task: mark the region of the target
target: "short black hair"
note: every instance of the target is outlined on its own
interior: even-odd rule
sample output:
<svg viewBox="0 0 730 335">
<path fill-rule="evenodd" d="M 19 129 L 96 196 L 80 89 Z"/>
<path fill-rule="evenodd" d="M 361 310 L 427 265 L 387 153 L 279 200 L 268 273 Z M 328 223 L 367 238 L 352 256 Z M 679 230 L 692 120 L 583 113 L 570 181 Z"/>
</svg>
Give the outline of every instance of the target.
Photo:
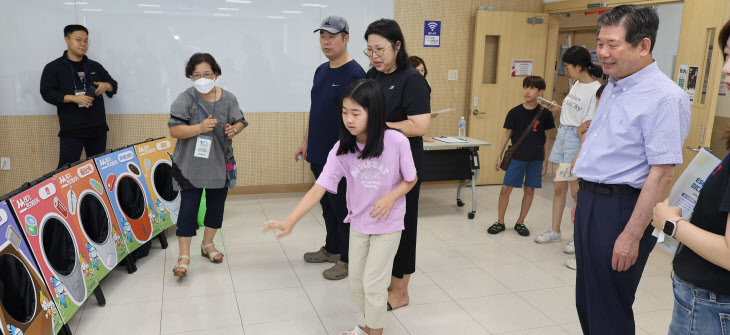
<svg viewBox="0 0 730 335">
<path fill-rule="evenodd" d="M 562 58 L 563 63 L 570 64 L 574 66 L 578 65 L 583 69 L 587 71 L 592 77 L 596 78 L 600 78 L 603 74 L 602 68 L 592 63 L 592 58 L 589 51 L 585 48 L 581 46 L 573 46 L 568 48 Z"/>
<path fill-rule="evenodd" d="M 340 100 L 340 110 L 342 111 L 344 99 L 349 98 L 366 110 L 368 119 L 367 122 L 367 140 L 364 147 L 358 156 L 359 159 L 375 158 L 380 156 L 384 149 L 384 138 L 385 130 L 388 129 L 386 122 L 386 104 L 384 94 L 379 84 L 375 81 L 371 79 L 360 79 L 347 86 Z M 352 135 L 346 127 L 342 118 L 342 112 L 340 112 L 340 132 L 339 136 L 340 142 L 336 155 L 343 155 L 349 153 L 355 153 L 359 151 L 356 140 L 356 136 Z"/>
<path fill-rule="evenodd" d="M 74 32 L 78 31 L 82 31 L 86 32 L 87 36 L 89 34 L 88 29 L 82 25 L 74 24 L 69 25 L 65 26 L 64 31 L 64 37 L 70 37 Z"/>
<path fill-rule="evenodd" d="M 539 90 L 545 90 L 546 88 L 546 84 L 543 78 L 539 76 L 529 76 L 524 78 L 523 83 L 523 88 L 536 88 Z"/>
<path fill-rule="evenodd" d="M 423 73 L 424 78 L 427 76 L 428 72 L 425 62 L 423 59 L 417 56 L 410 56 L 408 60 L 409 60 L 410 64 L 415 68 L 419 66 L 420 65 L 422 65 L 424 69 L 424 75 Z"/>
<path fill-rule="evenodd" d="M 625 40 L 635 47 L 645 38 L 649 39 L 651 43 L 650 52 L 652 52 L 656 42 L 656 37 L 659 24 L 659 18 L 656 10 L 651 7 L 639 7 L 635 5 L 620 5 L 600 15 L 597 20 L 598 32 L 600 34 L 601 28 L 607 26 L 623 26 L 626 32 Z"/>
<path fill-rule="evenodd" d="M 185 67 L 185 75 L 187 78 L 191 78 L 195 68 L 199 64 L 204 63 L 208 63 L 216 76 L 220 76 L 222 74 L 220 66 L 217 63 L 213 56 L 208 53 L 196 53 L 191 56 Z"/>
<path fill-rule="evenodd" d="M 406 45 L 404 37 L 399 25 L 395 20 L 383 18 L 375 21 L 368 25 L 364 37 L 367 43 L 368 36 L 372 34 L 380 35 L 389 41 L 395 52 L 396 44 L 400 40 L 401 45 L 399 50 L 396 55 L 396 67 L 399 69 L 405 69 L 409 65 L 408 60 L 409 56 L 406 50 Z"/>
</svg>

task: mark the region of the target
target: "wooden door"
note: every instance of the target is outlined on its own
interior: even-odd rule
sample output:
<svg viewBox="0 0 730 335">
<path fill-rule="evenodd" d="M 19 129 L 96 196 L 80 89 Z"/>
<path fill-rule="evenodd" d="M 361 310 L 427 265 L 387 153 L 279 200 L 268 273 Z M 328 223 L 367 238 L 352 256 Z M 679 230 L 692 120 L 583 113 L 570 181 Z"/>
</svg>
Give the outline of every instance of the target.
<svg viewBox="0 0 730 335">
<path fill-rule="evenodd" d="M 545 78 L 547 85 L 546 92 L 552 92 L 554 78 L 555 50 L 557 43 L 559 22 L 557 17 L 550 17 L 544 13 L 514 12 L 478 10 L 476 17 L 471 91 L 469 104 L 470 108 L 468 127 L 469 136 L 492 144 L 493 145 L 480 151 L 482 167 L 478 184 L 502 184 L 503 172 L 494 170 L 495 163 L 500 154 L 498 151 L 501 139 L 504 133 L 503 124 L 509 110 L 524 101 L 522 95 L 522 85 L 523 77 L 512 77 L 512 60 L 532 60 L 533 64 L 532 74 Z M 535 17 L 543 23 L 528 23 L 528 19 L 534 22 Z M 546 70 L 546 63 L 551 65 Z"/>
<path fill-rule="evenodd" d="M 685 1 L 683 11 L 676 65 L 674 82 L 678 81 L 680 65 L 697 66 L 698 70 L 694 99 L 692 103 L 692 117 L 690 130 L 683 149 L 684 164 L 675 167 L 675 181 L 695 156 L 696 152 L 692 150 L 701 147 L 711 147 L 715 117 L 718 101 L 723 55 L 717 43 L 718 35 L 722 27 L 730 16 L 730 7 L 725 0 L 707 0 L 703 1 Z M 716 147 L 718 152 L 725 152 L 723 147 Z M 716 140 L 715 147 L 719 144 Z"/>
</svg>

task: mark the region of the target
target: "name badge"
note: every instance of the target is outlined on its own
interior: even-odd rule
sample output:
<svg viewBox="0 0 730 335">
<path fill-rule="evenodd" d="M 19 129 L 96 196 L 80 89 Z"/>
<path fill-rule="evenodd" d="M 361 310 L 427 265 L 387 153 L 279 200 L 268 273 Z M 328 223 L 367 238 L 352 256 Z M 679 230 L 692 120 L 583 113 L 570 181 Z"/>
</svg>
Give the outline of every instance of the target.
<svg viewBox="0 0 730 335">
<path fill-rule="evenodd" d="M 212 144 L 212 137 L 201 135 L 197 137 L 195 151 L 194 156 L 206 159 L 210 157 L 209 156 Z"/>
<path fill-rule="evenodd" d="M 84 95 L 86 94 L 85 90 L 75 90 L 75 95 Z M 84 105 L 80 104 L 77 105 L 80 107 L 85 107 Z"/>
</svg>

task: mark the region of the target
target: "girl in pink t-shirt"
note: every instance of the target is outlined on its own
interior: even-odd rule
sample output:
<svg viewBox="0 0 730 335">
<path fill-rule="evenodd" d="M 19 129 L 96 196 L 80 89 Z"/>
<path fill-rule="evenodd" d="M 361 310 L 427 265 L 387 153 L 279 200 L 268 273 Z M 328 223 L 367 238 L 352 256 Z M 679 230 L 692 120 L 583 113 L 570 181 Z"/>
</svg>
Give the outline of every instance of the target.
<svg viewBox="0 0 730 335">
<path fill-rule="evenodd" d="M 398 131 L 387 129 L 385 121 L 386 106 L 383 93 L 379 85 L 373 80 L 362 79 L 351 83 L 344 91 L 341 106 L 340 139 L 330 152 L 322 173 L 312 188 L 283 222 L 273 220 L 264 224 L 264 229 L 279 229 L 278 237 L 289 234 L 297 222 L 316 205 L 326 192 L 336 193 L 339 181 L 345 176 L 347 183 L 347 198 L 348 215 L 344 222 L 350 222 L 349 267 L 349 279 L 353 298 L 365 315 L 365 327 L 355 325 L 354 330 L 343 333 L 350 335 L 382 335 L 386 319 L 387 297 L 394 257 L 399 246 L 401 232 L 404 228 L 405 204 L 405 195 L 416 183 L 417 177 L 408 139 Z"/>
</svg>

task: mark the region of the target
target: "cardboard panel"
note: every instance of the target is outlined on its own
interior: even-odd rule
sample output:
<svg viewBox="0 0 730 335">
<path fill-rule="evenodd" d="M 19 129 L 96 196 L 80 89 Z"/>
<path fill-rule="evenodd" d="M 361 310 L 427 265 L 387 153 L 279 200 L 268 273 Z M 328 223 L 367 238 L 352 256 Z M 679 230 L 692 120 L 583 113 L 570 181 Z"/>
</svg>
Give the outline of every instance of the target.
<svg viewBox="0 0 730 335">
<path fill-rule="evenodd" d="M 73 315 L 86 300 L 88 296 L 98 285 L 98 280 L 92 275 L 85 274 L 81 267 L 90 259 L 85 246 L 86 240 L 76 224 L 68 209 L 65 195 L 61 194 L 55 177 L 40 182 L 33 187 L 9 199 L 21 227 L 21 230 L 30 246 L 47 286 L 64 323 L 68 322 Z"/>
<path fill-rule="evenodd" d="M 67 200 L 69 212 L 78 230 L 86 241 L 82 247 L 88 252 L 90 258 L 82 260 L 82 269 L 87 276 L 94 275 L 97 280 L 102 280 L 128 253 L 126 244 L 121 238 L 121 230 L 104 187 L 100 176 L 93 161 L 90 160 L 57 173 L 55 177 L 59 187 L 60 196 Z"/>
<path fill-rule="evenodd" d="M 167 228 L 177 223 L 177 220 L 180 208 L 180 193 L 172 189 L 172 154 L 174 151 L 174 141 L 170 138 L 163 138 L 133 146 L 141 165 L 142 171 L 144 176 L 154 204 L 153 211 L 154 216 L 150 215 L 150 217 L 153 221 L 153 236 L 155 236 Z"/>
<path fill-rule="evenodd" d="M 121 236 L 124 240 L 130 253 L 148 241 L 153 237 L 153 229 L 150 215 L 153 211 L 154 206 L 137 157 L 132 147 L 127 147 L 96 158 L 94 160 L 101 179 L 102 186 L 106 191 L 121 230 Z"/>
<path fill-rule="evenodd" d="M 0 296 L 5 298 L 0 300 L 0 328 L 11 334 L 39 335 L 44 334 L 57 334 L 61 329 L 63 322 L 53 301 L 32 253 L 22 234 L 21 229 L 12 211 L 6 202 L 2 201 L 0 205 L 0 281 L 2 289 Z"/>
</svg>

